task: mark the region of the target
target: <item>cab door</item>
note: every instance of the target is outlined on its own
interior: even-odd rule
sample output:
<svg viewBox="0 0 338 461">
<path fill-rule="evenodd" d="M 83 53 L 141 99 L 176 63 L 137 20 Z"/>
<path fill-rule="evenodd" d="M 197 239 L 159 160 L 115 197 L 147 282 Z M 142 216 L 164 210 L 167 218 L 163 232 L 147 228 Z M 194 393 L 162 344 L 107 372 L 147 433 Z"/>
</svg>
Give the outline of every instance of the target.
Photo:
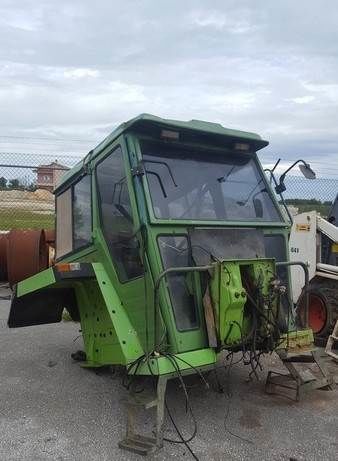
<svg viewBox="0 0 338 461">
<path fill-rule="evenodd" d="M 110 151 L 99 159 L 95 166 L 96 185 L 98 208 L 99 233 L 102 237 L 102 249 L 105 255 L 104 259 L 106 268 L 121 300 L 144 348 L 146 348 L 145 341 L 152 334 L 147 329 L 145 312 L 147 291 L 143 265 L 140 255 L 140 244 L 135 234 L 135 227 L 134 223 L 137 212 L 135 203 L 132 199 L 133 190 L 131 185 L 130 172 L 126 149 L 122 138 Z M 134 333 L 126 332 L 126 335 Z"/>
</svg>

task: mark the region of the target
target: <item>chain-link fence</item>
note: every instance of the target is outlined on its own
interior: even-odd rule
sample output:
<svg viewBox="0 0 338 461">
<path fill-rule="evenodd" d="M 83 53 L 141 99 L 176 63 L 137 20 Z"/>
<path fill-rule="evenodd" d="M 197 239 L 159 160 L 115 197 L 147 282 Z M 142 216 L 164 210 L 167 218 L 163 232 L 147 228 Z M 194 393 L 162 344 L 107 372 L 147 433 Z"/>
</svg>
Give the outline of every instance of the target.
<svg viewBox="0 0 338 461">
<path fill-rule="evenodd" d="M 64 155 L 55 157 L 50 155 L 34 154 L 6 153 L 0 153 L 0 231 L 4 231 L 12 229 L 50 229 L 54 228 L 55 208 L 53 191 L 57 183 L 65 172 L 81 159 L 79 156 L 69 155 Z"/>
<path fill-rule="evenodd" d="M 287 175 L 285 181 L 286 190 L 283 195 L 286 203 L 292 214 L 310 211 L 317 211 L 322 216 L 326 218 L 338 193 L 338 178 L 325 178 L 321 177 L 309 180 L 301 176 L 291 176 Z"/>
<path fill-rule="evenodd" d="M 42 228 L 49 229 L 53 228 L 55 215 L 53 190 L 56 184 L 65 172 L 81 160 L 81 156 L 73 154 L 55 156 L 38 154 L 0 153 L 0 231 L 15 229 Z M 332 202 L 338 193 L 338 179 L 319 178 L 314 180 L 307 180 L 300 176 L 287 176 L 285 180 L 286 190 L 283 197 L 293 213 L 315 210 L 325 217 L 328 215 Z"/>
</svg>

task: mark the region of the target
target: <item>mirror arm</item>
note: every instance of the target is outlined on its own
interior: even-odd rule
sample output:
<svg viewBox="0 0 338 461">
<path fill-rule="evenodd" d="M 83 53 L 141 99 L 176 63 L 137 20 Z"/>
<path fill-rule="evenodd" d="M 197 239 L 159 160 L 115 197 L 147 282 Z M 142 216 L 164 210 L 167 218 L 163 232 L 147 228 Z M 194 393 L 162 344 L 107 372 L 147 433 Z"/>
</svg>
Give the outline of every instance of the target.
<svg viewBox="0 0 338 461">
<path fill-rule="evenodd" d="M 268 170 L 274 172 L 279 163 L 280 163 L 281 159 L 280 157 L 276 162 L 272 169 L 273 170 Z"/>
<path fill-rule="evenodd" d="M 293 224 L 293 220 L 292 215 L 291 215 L 284 198 L 282 193 L 281 191 L 278 195 L 280 196 L 282 203 L 282 204 L 284 207 L 288 216 L 291 225 Z M 271 177 L 273 181 L 275 186 L 275 191 L 278 186 L 278 184 L 275 176 L 273 170 L 267 168 L 263 170 L 266 172 L 269 172 Z"/>
<path fill-rule="evenodd" d="M 280 177 L 280 184 L 283 183 L 286 175 L 291 169 L 299 163 L 303 163 L 307 168 L 308 164 L 304 161 L 305 160 L 299 159 L 293 163 Z"/>
</svg>

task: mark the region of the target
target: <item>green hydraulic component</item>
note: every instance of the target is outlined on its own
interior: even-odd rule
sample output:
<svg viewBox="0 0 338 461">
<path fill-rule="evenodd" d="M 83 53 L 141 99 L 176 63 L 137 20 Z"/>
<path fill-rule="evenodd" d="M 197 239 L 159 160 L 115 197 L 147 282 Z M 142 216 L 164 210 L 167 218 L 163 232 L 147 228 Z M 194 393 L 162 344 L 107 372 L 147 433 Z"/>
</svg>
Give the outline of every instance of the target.
<svg viewBox="0 0 338 461">
<path fill-rule="evenodd" d="M 210 292 L 214 307 L 216 327 L 219 342 L 222 347 L 232 347 L 240 344 L 247 335 L 252 323 L 252 318 L 255 307 L 248 300 L 247 292 L 244 281 L 248 284 L 259 284 L 261 297 L 268 297 L 271 290 L 271 282 L 274 278 L 275 270 L 275 265 L 274 260 L 264 259 L 256 260 L 223 261 L 216 265 L 211 280 L 211 288 Z M 276 298 L 269 306 L 267 302 L 262 304 L 262 308 L 266 317 L 275 318 L 277 314 L 278 303 Z M 267 328 L 267 324 L 262 324 L 260 332 L 262 336 L 268 336 L 272 333 Z"/>
</svg>

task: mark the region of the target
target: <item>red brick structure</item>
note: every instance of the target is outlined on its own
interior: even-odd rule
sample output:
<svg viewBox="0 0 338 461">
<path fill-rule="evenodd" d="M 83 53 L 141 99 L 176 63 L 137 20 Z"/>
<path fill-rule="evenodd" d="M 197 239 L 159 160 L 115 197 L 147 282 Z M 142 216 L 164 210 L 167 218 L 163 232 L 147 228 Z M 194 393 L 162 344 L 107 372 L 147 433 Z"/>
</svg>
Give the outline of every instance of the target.
<svg viewBox="0 0 338 461">
<path fill-rule="evenodd" d="M 36 187 L 39 189 L 44 189 L 53 192 L 55 188 L 57 183 L 65 172 L 69 170 L 69 167 L 63 165 L 59 163 L 56 159 L 55 161 L 51 163 L 46 165 L 42 165 L 38 166 L 36 170 L 33 171 L 37 173 Z"/>
</svg>

